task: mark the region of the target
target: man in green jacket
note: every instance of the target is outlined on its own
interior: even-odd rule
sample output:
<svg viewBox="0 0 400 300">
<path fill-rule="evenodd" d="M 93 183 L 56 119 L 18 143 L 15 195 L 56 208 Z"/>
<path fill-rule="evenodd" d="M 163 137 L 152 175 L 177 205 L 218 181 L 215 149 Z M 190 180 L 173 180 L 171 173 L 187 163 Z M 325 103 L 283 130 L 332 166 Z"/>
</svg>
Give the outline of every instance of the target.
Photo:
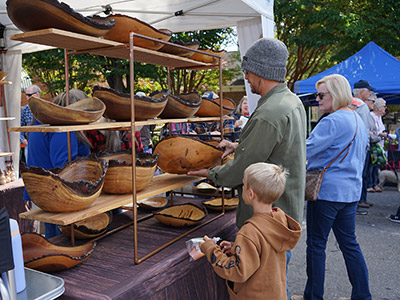
<svg viewBox="0 0 400 300">
<path fill-rule="evenodd" d="M 298 97 L 289 90 L 285 82 L 287 57 L 288 53 L 284 43 L 276 39 L 262 38 L 255 42 L 248 50 L 242 60 L 242 68 L 245 73 L 245 79 L 249 82 L 252 92 L 261 96 L 258 102 L 257 107 L 242 130 L 238 144 L 224 140 L 218 145 L 225 149 L 223 157 L 234 151 L 234 158 L 222 166 L 218 166 L 210 170 L 206 169 L 189 172 L 188 175 L 203 176 L 207 177 L 217 185 L 229 187 L 237 187 L 240 200 L 236 217 L 236 223 L 239 228 L 253 215 L 252 207 L 245 204 L 242 198 L 242 184 L 244 170 L 250 165 L 257 162 L 265 162 L 282 166 L 289 171 L 289 175 L 284 193 L 275 204 L 293 218 L 301 224 L 303 218 L 306 162 L 306 116 L 304 108 Z"/>
</svg>

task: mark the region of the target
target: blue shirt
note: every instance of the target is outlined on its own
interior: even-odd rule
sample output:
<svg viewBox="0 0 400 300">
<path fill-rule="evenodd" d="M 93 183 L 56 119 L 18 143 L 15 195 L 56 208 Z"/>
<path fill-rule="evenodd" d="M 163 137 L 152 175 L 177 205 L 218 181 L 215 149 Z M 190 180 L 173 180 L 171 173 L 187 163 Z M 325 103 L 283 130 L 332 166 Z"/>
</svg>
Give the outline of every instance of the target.
<svg viewBox="0 0 400 300">
<path fill-rule="evenodd" d="M 28 105 L 26 105 L 22 107 L 20 121 L 20 126 L 30 126 L 32 122 L 33 118 L 33 115 Z M 20 142 L 21 142 L 25 139 L 27 139 L 27 133 L 25 132 L 21 132 L 20 135 Z"/>
<path fill-rule="evenodd" d="M 359 201 L 361 195 L 362 181 L 362 174 L 368 141 L 368 133 L 363 121 L 357 113 L 342 110 L 338 110 L 324 118 L 320 121 L 311 133 L 306 142 L 307 151 L 306 155 L 308 160 L 307 171 L 315 169 L 321 169 L 327 166 L 350 142 L 353 139 L 356 128 L 355 115 L 358 123 L 358 128 L 356 137 L 352 145 L 350 146 L 348 155 L 340 162 L 347 152 L 347 149 L 327 170 L 324 176 L 319 194 L 318 199 L 336 202 L 342 202 L 347 203 Z"/>
<path fill-rule="evenodd" d="M 68 162 L 68 144 L 67 133 L 54 133 L 32 132 L 29 134 L 28 160 L 27 165 L 28 167 L 32 166 L 41 167 L 47 170 L 62 166 Z M 71 132 L 71 159 L 73 160 L 78 156 L 86 156 L 90 153 L 87 145 L 79 143 L 77 138 L 74 132 Z M 24 195 L 24 200 L 30 200 L 25 188 Z M 42 124 L 35 119 L 34 121 L 34 125 L 38 125 Z"/>
</svg>

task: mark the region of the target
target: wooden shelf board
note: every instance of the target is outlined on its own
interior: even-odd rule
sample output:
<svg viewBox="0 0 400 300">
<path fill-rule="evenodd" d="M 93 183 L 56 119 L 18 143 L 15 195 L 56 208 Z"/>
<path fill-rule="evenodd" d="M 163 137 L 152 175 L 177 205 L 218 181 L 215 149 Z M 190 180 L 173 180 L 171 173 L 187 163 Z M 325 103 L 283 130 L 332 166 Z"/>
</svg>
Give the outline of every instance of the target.
<svg viewBox="0 0 400 300">
<path fill-rule="evenodd" d="M 15 153 L 9 152 L 0 152 L 0 157 L 4 157 L 11 156 L 15 155 Z"/>
<path fill-rule="evenodd" d="M 19 217 L 24 218 L 61 225 L 68 225 L 98 214 L 126 205 L 132 204 L 132 194 L 120 195 L 115 195 L 102 193 L 98 199 L 89 207 L 80 211 L 65 213 L 53 213 L 44 211 L 40 209 L 32 210 L 28 212 L 21 213 Z M 145 199 L 192 183 L 200 180 L 202 178 L 183 175 L 165 174 L 154 176 L 152 182 L 143 190 L 137 193 L 137 201 Z"/>
<path fill-rule="evenodd" d="M 131 130 L 131 122 L 129 121 L 127 122 L 100 122 L 82 125 L 62 125 L 64 126 L 48 125 L 27 126 L 19 127 L 13 127 L 9 128 L 9 131 L 15 132 L 67 132 L 87 130 L 98 130 L 102 129 L 121 130 Z M 135 122 L 135 126 L 156 125 L 168 123 L 186 123 L 203 122 L 218 121 L 221 119 L 218 117 L 189 117 L 191 118 L 168 119 L 151 119 L 144 121 L 139 121 Z M 232 117 L 226 116 L 222 119 L 232 119 Z"/>
<path fill-rule="evenodd" d="M 0 85 L 8 84 L 12 84 L 12 82 L 8 81 L 0 81 Z"/>
<path fill-rule="evenodd" d="M 93 54 L 124 59 L 130 59 L 129 45 L 113 41 L 81 34 L 66 31 L 53 28 L 44 29 L 17 34 L 10 36 L 11 40 L 21 41 L 67 49 L 82 52 L 87 52 Z M 197 61 L 191 59 L 157 51 L 139 47 L 134 47 L 134 60 L 139 62 L 177 68 L 194 68 L 207 69 L 215 65 Z"/>
<path fill-rule="evenodd" d="M 15 117 L 0 117 L 0 121 L 4 121 L 15 120 Z"/>
</svg>

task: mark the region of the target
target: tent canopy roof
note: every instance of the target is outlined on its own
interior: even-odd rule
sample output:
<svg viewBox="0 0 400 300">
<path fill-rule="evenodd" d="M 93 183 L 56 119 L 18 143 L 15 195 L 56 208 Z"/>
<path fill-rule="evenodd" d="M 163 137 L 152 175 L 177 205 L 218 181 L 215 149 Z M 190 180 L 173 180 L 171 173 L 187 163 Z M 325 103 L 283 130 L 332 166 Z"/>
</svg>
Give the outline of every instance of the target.
<svg viewBox="0 0 400 300">
<path fill-rule="evenodd" d="M 397 94 L 396 98 L 400 98 L 400 61 L 373 42 L 370 42 L 358 52 L 344 61 L 329 69 L 307 79 L 295 82 L 294 89 L 295 93 L 299 94 L 316 93 L 315 83 L 320 79 L 327 75 L 334 74 L 341 74 L 347 78 L 352 88 L 354 83 L 360 80 L 365 80 L 369 81 L 370 85 L 376 88 L 375 92 L 381 94 L 388 94 L 393 95 Z"/>
</svg>

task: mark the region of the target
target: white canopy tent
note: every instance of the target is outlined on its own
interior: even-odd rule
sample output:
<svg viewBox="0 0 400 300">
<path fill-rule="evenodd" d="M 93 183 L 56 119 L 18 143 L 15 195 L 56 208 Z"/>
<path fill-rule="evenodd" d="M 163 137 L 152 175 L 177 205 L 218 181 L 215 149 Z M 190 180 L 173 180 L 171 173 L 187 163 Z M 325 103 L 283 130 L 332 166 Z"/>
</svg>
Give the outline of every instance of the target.
<svg viewBox="0 0 400 300">
<path fill-rule="evenodd" d="M 144 0 L 65 0 L 64 2 L 76 11 L 85 16 L 94 15 L 105 16 L 104 11 L 108 9 L 115 13 L 125 14 L 142 20 L 157 28 L 166 28 L 174 32 L 213 29 L 237 26 L 239 45 L 242 57 L 255 40 L 261 37 L 274 37 L 273 0 Z M 1 69 L 8 72 L 7 80 L 14 84 L 5 86 L 5 96 L 8 116 L 14 116 L 15 120 L 8 122 L 10 127 L 19 126 L 20 121 L 21 75 L 22 54 L 46 49 L 49 47 L 27 43 L 16 42 L 9 39 L 10 36 L 20 32 L 12 23 L 8 17 L 5 0 L 0 3 L 0 23 L 5 26 L 4 45 L 7 52 L 1 55 Z M 11 132 L 11 151 L 15 153 L 14 160 L 14 168 L 18 171 L 19 151 L 19 133 Z M 0 121 L 0 152 L 8 152 L 8 140 L 4 121 Z M 246 82 L 246 89 L 249 100 L 251 112 L 255 109 L 259 97 L 251 93 L 249 87 Z M 0 167 L 4 169 L 4 159 L 0 159 Z M 4 116 L 4 109 L 0 106 L 0 116 Z"/>
</svg>

